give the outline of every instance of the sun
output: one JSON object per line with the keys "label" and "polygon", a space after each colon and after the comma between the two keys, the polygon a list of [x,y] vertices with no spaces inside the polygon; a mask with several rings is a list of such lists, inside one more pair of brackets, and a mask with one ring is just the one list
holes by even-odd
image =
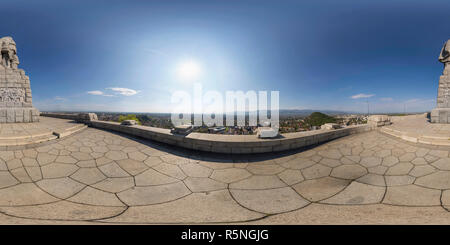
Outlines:
{"label": "sun", "polygon": [[196,62],[192,60],[187,61],[183,62],[178,66],[177,73],[178,77],[183,80],[188,80],[190,81],[195,80],[199,78],[201,74],[201,66]]}

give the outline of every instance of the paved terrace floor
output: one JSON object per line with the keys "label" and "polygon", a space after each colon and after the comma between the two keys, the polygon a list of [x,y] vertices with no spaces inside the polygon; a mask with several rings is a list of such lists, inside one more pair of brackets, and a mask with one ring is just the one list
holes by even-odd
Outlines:
{"label": "paved terrace floor", "polygon": [[407,117],[407,119],[403,120],[396,121],[391,125],[383,127],[381,130],[386,133],[396,137],[402,138],[405,140],[417,143],[426,144],[437,145],[450,146],[450,124],[444,124],[430,123],[428,118],[424,116],[420,117]]}
{"label": "paved terrace floor", "polygon": [[415,145],[376,131],[344,137],[307,150],[285,153],[239,156],[208,154],[161,145],[94,128],[88,128],[77,133],[36,148],[14,151],[0,151],[0,224],[102,224],[131,223],[149,224],[186,223],[310,224],[450,224],[450,166],[449,149]]}

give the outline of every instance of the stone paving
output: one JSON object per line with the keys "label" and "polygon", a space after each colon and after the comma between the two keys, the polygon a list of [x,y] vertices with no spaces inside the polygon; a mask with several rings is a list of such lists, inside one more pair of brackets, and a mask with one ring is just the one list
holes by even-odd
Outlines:
{"label": "stone paving", "polygon": [[0,151],[0,223],[28,224],[33,223],[68,223],[75,221],[92,224],[119,223],[169,224],[176,223],[279,223],[301,224],[312,223],[388,223],[450,223],[450,162],[449,151],[431,146],[418,146],[375,131],[349,136],[306,150],[274,154],[246,155],[229,155],[209,154],[166,146],[98,129],[89,128],[80,132],[35,148],[15,151]]}

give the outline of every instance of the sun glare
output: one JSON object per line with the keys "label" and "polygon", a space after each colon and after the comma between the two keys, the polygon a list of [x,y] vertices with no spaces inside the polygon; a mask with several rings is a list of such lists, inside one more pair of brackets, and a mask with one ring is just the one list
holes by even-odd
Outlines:
{"label": "sun glare", "polygon": [[194,61],[191,60],[191,61],[184,62],[180,64],[177,71],[178,75],[178,77],[182,79],[183,80],[193,80],[198,79],[201,73],[201,68],[199,64]]}

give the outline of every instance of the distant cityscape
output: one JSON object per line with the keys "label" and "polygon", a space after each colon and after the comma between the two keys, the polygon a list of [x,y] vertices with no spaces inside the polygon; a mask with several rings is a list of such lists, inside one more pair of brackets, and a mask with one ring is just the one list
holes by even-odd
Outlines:
{"label": "distant cityscape", "polygon": [[[305,113],[304,111],[297,111],[300,113],[294,113],[290,110],[287,114],[280,110],[280,133],[286,133],[307,131],[320,129],[320,126],[326,123],[335,123],[342,127],[367,123],[368,115],[366,114],[336,114],[339,112],[328,112],[331,114],[327,114],[320,112],[309,111]],[[160,128],[170,129],[174,128],[169,113],[131,113],[97,112],[98,119],[104,121],[109,121],[120,122],[127,119],[136,120],[141,125]],[[257,126],[219,126],[213,125],[211,126],[203,125],[199,127],[194,127],[193,132],[230,135],[249,135],[256,134]],[[246,125],[248,125],[248,120],[246,120]]]}

